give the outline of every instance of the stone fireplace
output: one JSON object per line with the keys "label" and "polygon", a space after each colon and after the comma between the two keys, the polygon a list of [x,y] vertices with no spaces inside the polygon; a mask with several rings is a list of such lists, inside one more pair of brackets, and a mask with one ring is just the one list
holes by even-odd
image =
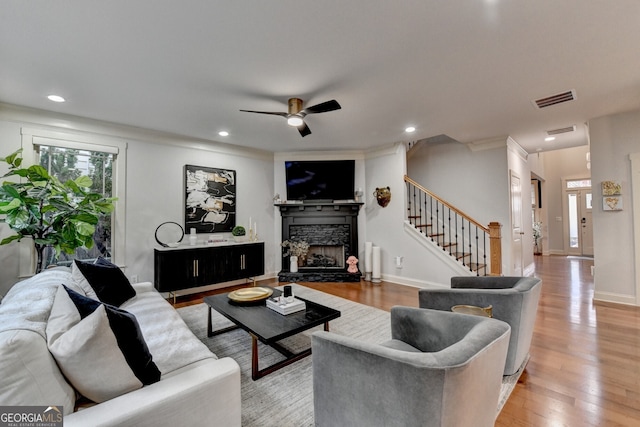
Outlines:
{"label": "stone fireplace", "polygon": [[357,256],[358,248],[357,217],[362,203],[307,203],[303,204],[278,204],[282,218],[282,240],[301,241],[307,242],[310,246],[308,254],[298,260],[298,272],[292,273],[290,269],[289,258],[283,255],[282,260],[282,269],[278,276],[280,281],[292,282],[299,281],[326,282],[333,281],[340,282],[360,281],[360,273],[348,273],[346,259],[351,255]]}

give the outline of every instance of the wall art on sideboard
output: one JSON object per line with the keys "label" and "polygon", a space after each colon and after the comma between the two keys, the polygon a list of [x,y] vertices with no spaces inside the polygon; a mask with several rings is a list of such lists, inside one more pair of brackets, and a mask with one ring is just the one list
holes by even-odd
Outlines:
{"label": "wall art on sideboard", "polygon": [[603,199],[603,210],[606,211],[621,211],[623,208],[623,204],[622,197],[620,196],[604,196]]}
{"label": "wall art on sideboard", "polygon": [[232,170],[186,165],[185,170],[185,229],[188,233],[191,228],[195,228],[197,233],[229,232],[234,228],[236,220],[236,172]]}

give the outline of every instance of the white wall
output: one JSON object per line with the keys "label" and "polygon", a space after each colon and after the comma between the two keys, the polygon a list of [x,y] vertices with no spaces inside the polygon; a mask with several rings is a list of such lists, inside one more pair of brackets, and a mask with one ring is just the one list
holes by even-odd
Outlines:
{"label": "white wall", "polygon": [[[503,274],[508,275],[511,271],[510,215],[509,194],[509,169],[506,138],[488,143],[467,145],[455,142],[425,143],[416,147],[417,151],[411,154],[407,162],[408,175],[413,179],[434,193],[469,215],[482,224],[487,225],[491,222],[496,221],[502,224],[502,234]],[[528,173],[523,180],[526,184],[530,181]]]}
{"label": "white wall", "polygon": [[[183,222],[184,210],[184,180],[183,173],[185,164],[232,169],[236,171],[237,183],[237,216],[239,224],[246,223],[250,216],[258,223],[260,240],[265,241],[265,276],[272,276],[276,273],[274,248],[277,244],[274,239],[273,230],[274,217],[272,198],[274,193],[273,154],[257,150],[251,150],[211,141],[194,140],[182,137],[46,112],[3,105],[0,111],[0,156],[4,156],[21,147],[20,128],[25,125],[69,132],[78,132],[107,135],[123,139],[128,143],[127,158],[127,198],[116,203],[126,203],[126,241],[125,272],[130,277],[137,274],[140,281],[153,281],[153,250],[156,245],[154,233],[157,226],[166,221]],[[18,265],[18,244],[0,246],[0,259],[2,266],[0,273],[0,293],[4,294],[17,279]],[[0,237],[12,234],[5,225],[0,224]],[[229,238],[230,233],[214,235]]]}
{"label": "white wall", "polygon": [[[591,166],[594,201],[593,218],[594,227],[595,289],[594,299],[640,305],[640,299],[636,291],[635,272],[640,266],[635,264],[635,247],[633,227],[633,204],[631,182],[631,165],[629,155],[640,152],[640,111],[635,111],[593,119],[589,122],[591,151]],[[601,182],[606,180],[616,181],[622,184],[623,211],[603,211],[602,206]]]}

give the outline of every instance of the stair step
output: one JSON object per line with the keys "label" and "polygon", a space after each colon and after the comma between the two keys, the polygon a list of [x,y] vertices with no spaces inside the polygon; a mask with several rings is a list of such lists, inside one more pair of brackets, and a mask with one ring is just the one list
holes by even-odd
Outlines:
{"label": "stair step", "polygon": [[414,224],[414,227],[419,228],[426,228],[434,226],[431,224],[420,224],[418,225]]}
{"label": "stair step", "polygon": [[471,257],[471,253],[466,253],[456,252],[454,255],[458,260],[469,257]]}
{"label": "stair step", "polygon": [[484,269],[486,268],[486,264],[471,263],[467,265],[469,266],[469,268],[473,271],[479,271],[480,269]]}
{"label": "stair step", "polygon": [[456,243],[445,243],[442,245],[440,245],[444,248],[449,248],[453,247],[457,245]]}

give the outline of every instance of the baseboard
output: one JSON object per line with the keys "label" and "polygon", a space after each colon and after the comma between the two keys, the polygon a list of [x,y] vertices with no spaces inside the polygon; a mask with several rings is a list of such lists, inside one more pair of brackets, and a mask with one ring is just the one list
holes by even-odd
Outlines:
{"label": "baseboard", "polygon": [[635,297],[633,296],[626,295],[607,292],[594,291],[594,301],[601,302],[614,303],[627,305],[634,306],[638,306],[638,304]]}
{"label": "baseboard", "polygon": [[445,289],[450,287],[444,284],[428,281],[420,280],[404,277],[392,275],[382,274],[382,280],[393,283],[418,288],[438,288]]}

